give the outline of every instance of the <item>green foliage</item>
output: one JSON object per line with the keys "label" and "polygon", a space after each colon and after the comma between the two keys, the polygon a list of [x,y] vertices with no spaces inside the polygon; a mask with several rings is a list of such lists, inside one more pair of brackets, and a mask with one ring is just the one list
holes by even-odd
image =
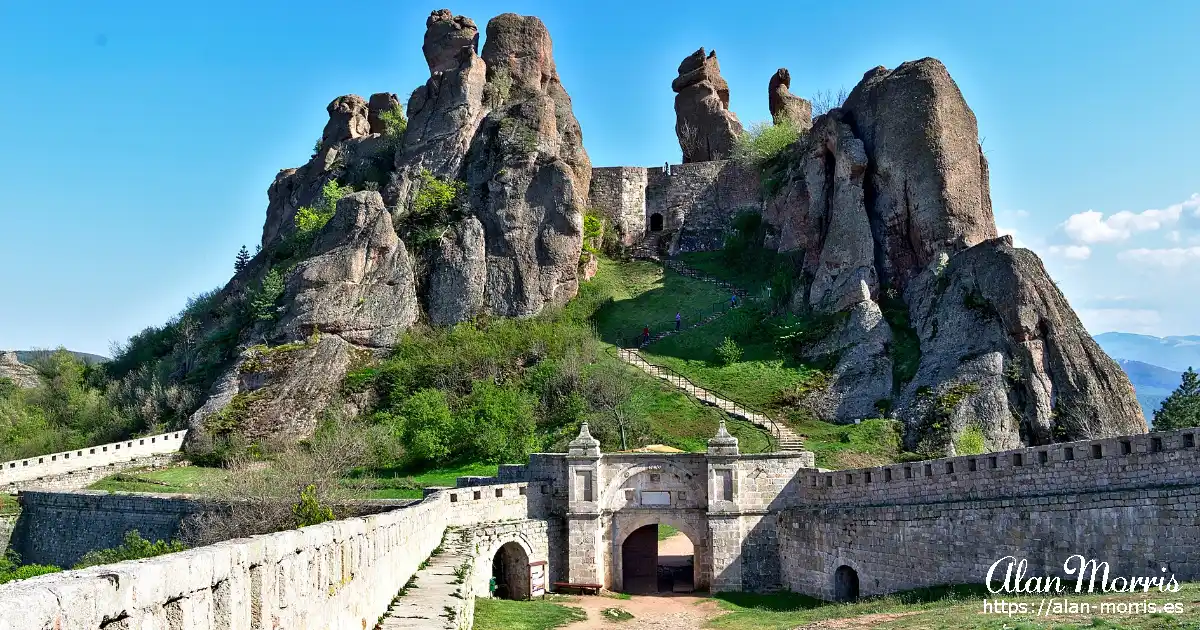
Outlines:
{"label": "green foliage", "polygon": [[985,438],[981,429],[977,425],[969,424],[959,434],[955,440],[955,454],[959,456],[968,455],[977,455],[986,452],[986,445]]}
{"label": "green foliage", "polygon": [[51,565],[21,565],[19,557],[12,549],[0,556],[0,584],[26,579],[50,573],[61,572],[62,568]]}
{"label": "green foliage", "polygon": [[412,211],[417,217],[429,217],[443,219],[449,212],[458,207],[466,188],[465,183],[455,180],[445,180],[437,177],[427,170],[422,170],[419,175],[420,181],[419,189],[414,201]]}
{"label": "green foliage", "polygon": [[801,133],[791,121],[785,120],[775,124],[760,122],[752,124],[748,130],[739,137],[733,151],[732,158],[745,166],[761,171],[771,162],[776,159],[799,139]]}
{"label": "green foliage", "polygon": [[249,252],[245,245],[243,245],[238,252],[235,258],[234,269],[235,267],[235,273],[239,273],[247,267],[250,261],[251,257]]}
{"label": "green foliage", "polygon": [[261,390],[252,392],[241,392],[235,395],[226,406],[217,413],[213,414],[206,418],[204,423],[206,431],[213,436],[221,436],[236,432],[244,423],[249,414],[251,404],[260,399],[262,395]]}
{"label": "green foliage", "polygon": [[910,322],[908,306],[893,288],[885,288],[880,303],[882,313],[892,331],[893,338],[889,348],[892,361],[893,379],[893,390],[899,391],[914,378],[919,368],[921,356],[920,338]]}
{"label": "green foliage", "polygon": [[391,109],[381,112],[379,116],[385,127],[384,135],[393,141],[393,147],[398,146],[407,128],[407,121],[402,105],[398,104]]}
{"label": "green foliage", "polygon": [[531,394],[514,387],[499,386],[487,381],[477,381],[456,421],[469,458],[476,461],[507,463],[521,463],[536,446],[534,414],[537,401]]}
{"label": "green foliage", "polygon": [[435,464],[446,463],[460,444],[456,426],[445,393],[436,389],[423,389],[415,393],[401,404],[396,421],[392,423],[393,432],[400,437],[407,453],[415,464]]}
{"label": "green foliage", "polygon": [[535,130],[531,128],[520,119],[511,117],[504,117],[498,124],[497,131],[500,149],[506,155],[520,155],[534,153],[537,149],[537,135]]}
{"label": "green foliage", "polygon": [[141,537],[137,530],[131,530],[125,533],[123,544],[119,547],[88,552],[72,569],[78,569],[130,560],[134,560],[153,557],[185,550],[187,548],[179,541],[158,541],[152,542]]}
{"label": "green foliage", "polygon": [[[917,453],[929,457],[939,457],[944,455],[954,436],[953,415],[960,405],[969,397],[979,392],[979,386],[972,383],[959,383],[946,388],[941,394],[935,396],[932,390],[923,387],[917,390],[918,397],[932,400],[917,429],[918,442]],[[972,446],[968,437],[967,447]]]}
{"label": "green foliage", "polygon": [[718,364],[728,366],[740,361],[743,353],[742,348],[731,338],[725,337],[720,344],[715,349],[715,354]]}
{"label": "green foliage", "polygon": [[61,347],[30,362],[40,376],[38,385],[30,389],[19,389],[8,380],[0,388],[0,461],[78,448],[93,444],[120,440],[141,427],[126,409],[107,391],[103,367],[88,365]]}
{"label": "green foliage", "polygon": [[257,287],[250,292],[248,302],[250,313],[253,319],[259,321],[274,321],[278,316],[277,302],[284,292],[284,283],[282,275],[277,268],[271,268]]}
{"label": "green foliage", "polygon": [[551,601],[536,600],[528,601],[516,601],[494,598],[477,598],[473,630],[549,630],[587,619],[587,613],[580,608],[567,606]]}
{"label": "green foliage", "polygon": [[494,69],[489,68],[491,76],[487,78],[487,82],[484,87],[484,104],[493,109],[497,109],[507,101],[511,93],[513,82],[508,70],[502,67],[498,67]]}
{"label": "green foliage", "polygon": [[1194,369],[1190,368],[1183,373],[1180,386],[1163,401],[1159,409],[1154,412],[1153,429],[1157,431],[1165,431],[1200,426],[1200,379]]}
{"label": "green foliage", "polygon": [[293,505],[292,511],[295,519],[297,529],[333,520],[335,516],[331,507],[322,504],[317,495],[317,489],[315,485],[310,484],[301,491],[297,503]]}
{"label": "green foliage", "polygon": [[602,248],[605,229],[605,219],[601,216],[591,211],[584,214],[583,245],[583,250],[594,254],[598,254]]}

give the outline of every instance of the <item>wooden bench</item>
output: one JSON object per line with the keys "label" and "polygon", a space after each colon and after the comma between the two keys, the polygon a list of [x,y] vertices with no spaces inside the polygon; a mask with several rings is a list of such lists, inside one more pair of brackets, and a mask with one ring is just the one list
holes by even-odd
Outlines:
{"label": "wooden bench", "polygon": [[571,590],[580,592],[582,594],[591,594],[598,595],[602,585],[598,584],[584,583],[554,582],[555,592],[561,592]]}

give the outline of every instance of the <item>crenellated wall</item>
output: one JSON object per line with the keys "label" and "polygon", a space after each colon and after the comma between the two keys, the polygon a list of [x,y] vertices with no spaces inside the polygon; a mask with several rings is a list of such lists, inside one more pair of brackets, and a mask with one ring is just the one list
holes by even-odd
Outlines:
{"label": "crenellated wall", "polygon": [[82,488],[106,476],[127,468],[157,464],[169,461],[170,456],[180,451],[187,431],[181,430],[173,432],[141,437],[118,442],[0,463],[0,490],[10,491],[31,488],[48,488],[65,489]]}
{"label": "crenellated wall", "polygon": [[838,597],[836,574],[840,566],[854,570],[863,596],[949,583],[983,583],[992,564],[1008,555],[1029,561],[1028,575],[1065,575],[1062,564],[1075,553],[1110,565],[1112,575],[1150,577],[1172,574],[1180,581],[1200,578],[1200,522],[1195,517],[1200,511],[1200,429],[1067,443],[865,469],[800,473],[800,504],[779,515],[779,554],[783,559],[783,587],[830,600]]}

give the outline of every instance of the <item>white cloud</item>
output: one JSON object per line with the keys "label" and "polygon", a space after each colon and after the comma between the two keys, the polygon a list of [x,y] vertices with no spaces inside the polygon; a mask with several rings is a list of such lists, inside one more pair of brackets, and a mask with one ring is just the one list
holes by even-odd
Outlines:
{"label": "white cloud", "polygon": [[1131,237],[1134,233],[1158,230],[1176,224],[1185,209],[1190,209],[1200,218],[1200,193],[1195,193],[1189,199],[1162,209],[1151,209],[1138,213],[1122,211],[1105,218],[1100,211],[1090,210],[1072,215],[1062,224],[1063,231],[1074,241],[1087,244],[1123,241]]}
{"label": "white cloud", "polygon": [[1181,240],[1181,235],[1179,230],[1173,230],[1166,235],[1166,240],[1173,243],[1179,243]]}
{"label": "white cloud", "polygon": [[1200,262],[1200,246],[1195,247],[1181,248],[1148,249],[1144,248],[1123,251],[1118,254],[1118,259],[1124,261],[1173,268],[1179,267],[1191,261]]}
{"label": "white cloud", "polygon": [[1029,216],[1029,212],[1025,210],[1017,210],[1016,209],[1015,214],[1018,218],[1024,218]]}
{"label": "white cloud", "polygon": [[1090,333],[1095,334],[1112,331],[1118,331],[1145,334],[1156,334],[1162,319],[1158,311],[1150,309],[1103,308],[1089,309],[1077,309],[1078,315]]}
{"label": "white cloud", "polygon": [[1048,254],[1074,260],[1085,260],[1089,258],[1091,254],[1091,248],[1085,245],[1053,245],[1048,248]]}

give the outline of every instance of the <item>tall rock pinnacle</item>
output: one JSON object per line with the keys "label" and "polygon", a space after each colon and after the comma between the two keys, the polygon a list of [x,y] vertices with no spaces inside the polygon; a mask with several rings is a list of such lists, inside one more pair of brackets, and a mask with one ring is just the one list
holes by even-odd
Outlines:
{"label": "tall rock pinnacle", "polygon": [[682,150],[684,163],[718,160],[727,158],[731,155],[737,139],[743,132],[743,127],[734,113],[729,110],[729,90],[727,82],[722,78],[715,50],[706,56],[704,48],[700,48],[683,60],[678,69],[678,76],[672,83],[672,88],[675,93],[676,132]]}

